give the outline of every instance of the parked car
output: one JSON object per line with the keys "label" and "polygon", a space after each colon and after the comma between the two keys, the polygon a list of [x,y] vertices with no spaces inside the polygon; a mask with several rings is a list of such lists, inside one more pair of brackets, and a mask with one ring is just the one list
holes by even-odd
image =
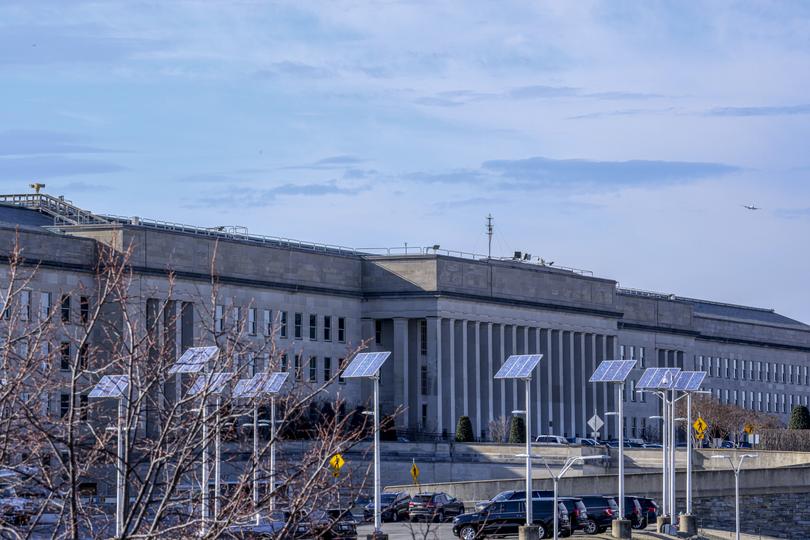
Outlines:
{"label": "parked car", "polygon": [[[625,496],[624,501],[624,519],[629,520],[633,528],[638,528],[642,520],[642,508],[638,498],[631,496]],[[618,500],[617,496],[616,500]]]}
{"label": "parked car", "polygon": [[[481,511],[462,515],[457,517],[453,520],[453,534],[457,536],[462,540],[473,540],[496,536],[515,535],[526,520],[526,500],[507,500],[509,501],[493,502]],[[532,523],[540,529],[540,538],[547,538],[552,536],[554,516],[552,512],[553,506],[553,500],[547,499],[532,499]],[[558,514],[558,524],[560,536],[570,536],[572,532],[569,521],[567,509],[563,503],[559,502],[556,510]]]}
{"label": "parked car", "polygon": [[586,507],[580,498],[574,497],[564,497],[559,499],[566,507],[568,513],[570,526],[572,532],[579,530],[584,530],[588,522],[588,515]]}
{"label": "parked car", "polygon": [[23,525],[29,522],[31,516],[35,513],[35,509],[33,501],[27,498],[18,496],[13,486],[4,486],[0,488],[0,522],[4,522],[12,525]]}
{"label": "parked car", "polygon": [[[526,496],[525,490],[507,490],[499,493],[491,499],[477,502],[475,505],[475,510],[480,511],[490,503],[493,502],[499,502],[509,500],[523,500]],[[533,490],[532,495],[532,499],[546,498],[553,497],[553,491],[539,490]]]}
{"label": "parked car", "polygon": [[605,532],[609,527],[618,514],[618,505],[613,497],[600,495],[589,495],[580,497],[586,508],[588,519],[583,529],[588,534],[594,535]]}
{"label": "parked car", "polygon": [[568,445],[568,441],[565,437],[556,435],[540,435],[536,437],[535,442],[540,444],[557,445]]}
{"label": "parked car", "polygon": [[[252,523],[231,525],[225,529],[225,537],[243,540],[276,539],[285,526],[292,519],[290,511],[275,511],[270,515],[262,518],[259,524]],[[287,532],[289,537],[304,537],[308,533],[309,529],[305,522],[299,522],[290,527]]]}
{"label": "parked car", "polygon": [[[400,492],[396,493],[381,493],[380,498],[381,520],[397,522],[403,520],[407,520],[409,516],[408,512],[411,499],[410,495],[405,492]],[[374,501],[367,503],[363,510],[363,516],[366,521],[373,519],[374,513]]]}
{"label": "parked car", "polygon": [[330,509],[325,511],[321,510],[313,510],[308,516],[305,524],[307,528],[306,538],[316,538],[326,540],[352,540],[357,539],[357,523],[348,510]]}
{"label": "parked car", "polygon": [[462,502],[442,492],[424,493],[415,495],[410,499],[408,510],[410,521],[417,521],[422,520],[443,522],[446,518],[459,515],[464,514],[465,510]]}
{"label": "parked car", "polygon": [[662,445],[659,443],[645,443],[644,446],[644,448],[658,449],[662,449]]}
{"label": "parked car", "polygon": [[641,518],[640,523],[633,528],[640,529],[645,529],[650,524],[655,524],[658,516],[658,505],[653,499],[644,497],[636,497],[641,507]]}

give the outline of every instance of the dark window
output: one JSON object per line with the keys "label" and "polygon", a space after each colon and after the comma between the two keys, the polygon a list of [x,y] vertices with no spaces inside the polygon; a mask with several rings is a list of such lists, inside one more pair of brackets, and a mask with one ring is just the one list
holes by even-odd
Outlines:
{"label": "dark window", "polygon": [[71,359],[70,356],[70,342],[62,342],[60,345],[60,369],[65,371],[70,370]]}
{"label": "dark window", "polygon": [[317,315],[313,314],[309,314],[309,340],[317,340]]}
{"label": "dark window", "polygon": [[422,404],[421,419],[421,424],[423,430],[427,427],[428,417],[428,405],[426,404]]}
{"label": "dark window", "polygon": [[420,368],[420,375],[421,391],[422,395],[428,395],[429,393],[428,365],[421,365]]}
{"label": "dark window", "polygon": [[90,314],[90,309],[89,298],[85,296],[80,296],[80,324],[87,324],[89,320]]}
{"label": "dark window", "polygon": [[324,357],[323,362],[323,368],[324,382],[330,381],[332,375],[331,370],[331,357]]}
{"label": "dark window", "polygon": [[342,376],[343,371],[345,367],[344,364],[344,360],[346,359],[341,358],[338,362],[338,367],[339,371],[338,380],[339,384],[345,384],[346,382],[344,378]]}
{"label": "dark window", "polygon": [[302,376],[301,355],[297,354],[294,358],[294,376],[296,380],[302,380]]}
{"label": "dark window", "polygon": [[64,322],[70,322],[71,316],[71,299],[70,295],[62,295],[60,304],[61,308],[61,320]]}
{"label": "dark window", "polygon": [[382,320],[375,320],[375,344],[381,344],[382,342]]}
{"label": "dark window", "polygon": [[343,343],[346,341],[346,321],[344,317],[338,317],[338,342]]}
{"label": "dark window", "polygon": [[323,337],[323,341],[332,341],[332,316],[324,316]]}
{"label": "dark window", "polygon": [[89,347],[86,343],[81,345],[79,352],[79,369],[84,370],[88,367],[88,355]]}
{"label": "dark window", "polygon": [[82,421],[86,422],[88,418],[88,412],[89,406],[88,399],[88,395],[82,394],[80,397],[80,417]]}
{"label": "dark window", "polygon": [[288,329],[287,320],[287,312],[283,310],[280,314],[280,338],[287,338],[288,334],[287,327]]}
{"label": "dark window", "polygon": [[302,339],[302,313],[294,313],[294,339]]}
{"label": "dark window", "polygon": [[64,417],[67,415],[70,405],[70,394],[64,393],[60,395],[60,417]]}
{"label": "dark window", "polygon": [[427,320],[420,320],[419,323],[420,350],[420,355],[427,355],[428,346],[427,343]]}
{"label": "dark window", "polygon": [[280,368],[281,372],[287,372],[288,370],[288,356],[286,353],[281,355]]}
{"label": "dark window", "polygon": [[309,382],[317,382],[317,357],[312,356],[309,360]]}

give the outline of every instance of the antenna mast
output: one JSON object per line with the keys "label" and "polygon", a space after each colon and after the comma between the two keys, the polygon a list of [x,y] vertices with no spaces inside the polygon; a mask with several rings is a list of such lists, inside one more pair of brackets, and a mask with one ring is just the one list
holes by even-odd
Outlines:
{"label": "antenna mast", "polygon": [[488,239],[488,259],[491,259],[491,249],[493,233],[494,229],[493,222],[493,218],[491,212],[487,217],[487,223],[486,227]]}

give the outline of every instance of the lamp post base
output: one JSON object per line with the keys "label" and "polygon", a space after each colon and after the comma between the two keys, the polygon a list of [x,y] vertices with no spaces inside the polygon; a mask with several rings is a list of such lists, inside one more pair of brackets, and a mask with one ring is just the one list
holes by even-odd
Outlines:
{"label": "lamp post base", "polygon": [[612,521],[612,537],[618,539],[631,539],[631,521],[622,519],[616,519]]}
{"label": "lamp post base", "polygon": [[520,526],[519,529],[519,540],[540,540],[539,529],[535,526]]}
{"label": "lamp post base", "polygon": [[382,532],[375,532],[366,536],[366,540],[388,540],[388,535]]}
{"label": "lamp post base", "polygon": [[666,526],[670,525],[670,520],[669,516],[658,516],[656,520],[656,532],[663,533]]}
{"label": "lamp post base", "polygon": [[688,514],[684,514],[679,517],[679,532],[691,536],[697,535],[696,517],[692,515]]}

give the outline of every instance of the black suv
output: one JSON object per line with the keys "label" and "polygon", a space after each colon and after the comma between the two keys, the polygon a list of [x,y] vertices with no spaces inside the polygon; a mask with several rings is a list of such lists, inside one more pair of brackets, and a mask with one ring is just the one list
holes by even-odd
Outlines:
{"label": "black suv", "polygon": [[656,524],[659,509],[657,504],[653,499],[644,497],[636,497],[641,507],[641,519],[639,525],[633,527],[637,529],[645,529],[650,524]]}
{"label": "black suv", "polygon": [[[639,500],[635,497],[629,496],[625,496],[624,501],[624,519],[629,520],[633,528],[640,528],[640,524],[642,523],[642,508]],[[615,498],[618,502],[618,497]]]}
{"label": "black suv", "polygon": [[[509,500],[500,502],[492,502],[480,512],[461,515],[453,520],[453,533],[462,540],[472,540],[495,536],[504,536],[517,534],[520,527],[525,524],[526,518],[525,500]],[[547,538],[552,536],[554,516],[552,512],[553,500],[547,499],[536,500],[532,500],[532,520],[534,525],[538,527],[541,538]],[[559,524],[558,522],[560,536],[570,536],[572,532],[570,526],[567,509],[564,504],[560,502],[557,509]]]}
{"label": "black suv", "polygon": [[435,493],[423,493],[415,495],[410,499],[408,510],[409,517],[411,521],[419,521],[420,519],[443,522],[446,518],[463,514],[465,510],[462,502],[442,492]]}
{"label": "black suv", "polygon": [[[480,511],[491,503],[494,502],[500,502],[510,500],[524,500],[526,496],[526,490],[507,490],[499,493],[490,499],[485,501],[480,501],[475,504],[475,510]],[[532,496],[534,499],[545,498],[553,498],[553,491],[537,490],[532,490]]]}
{"label": "black suv", "polygon": [[587,510],[588,515],[588,519],[583,529],[587,534],[593,535],[605,532],[610,527],[613,520],[617,518],[618,514],[618,505],[613,497],[598,495],[590,495],[580,497]]}
{"label": "black suv", "polygon": [[[407,520],[409,516],[409,505],[411,498],[409,494],[405,492],[400,492],[396,493],[382,493],[380,496],[381,521],[390,521],[397,522],[401,520]],[[374,502],[372,501],[365,506],[363,511],[365,521],[373,520],[374,514]]]}
{"label": "black suv", "polygon": [[580,498],[572,497],[563,497],[558,499],[561,502],[565,505],[568,512],[569,520],[572,532],[578,530],[584,530],[588,522],[588,513],[586,507]]}

